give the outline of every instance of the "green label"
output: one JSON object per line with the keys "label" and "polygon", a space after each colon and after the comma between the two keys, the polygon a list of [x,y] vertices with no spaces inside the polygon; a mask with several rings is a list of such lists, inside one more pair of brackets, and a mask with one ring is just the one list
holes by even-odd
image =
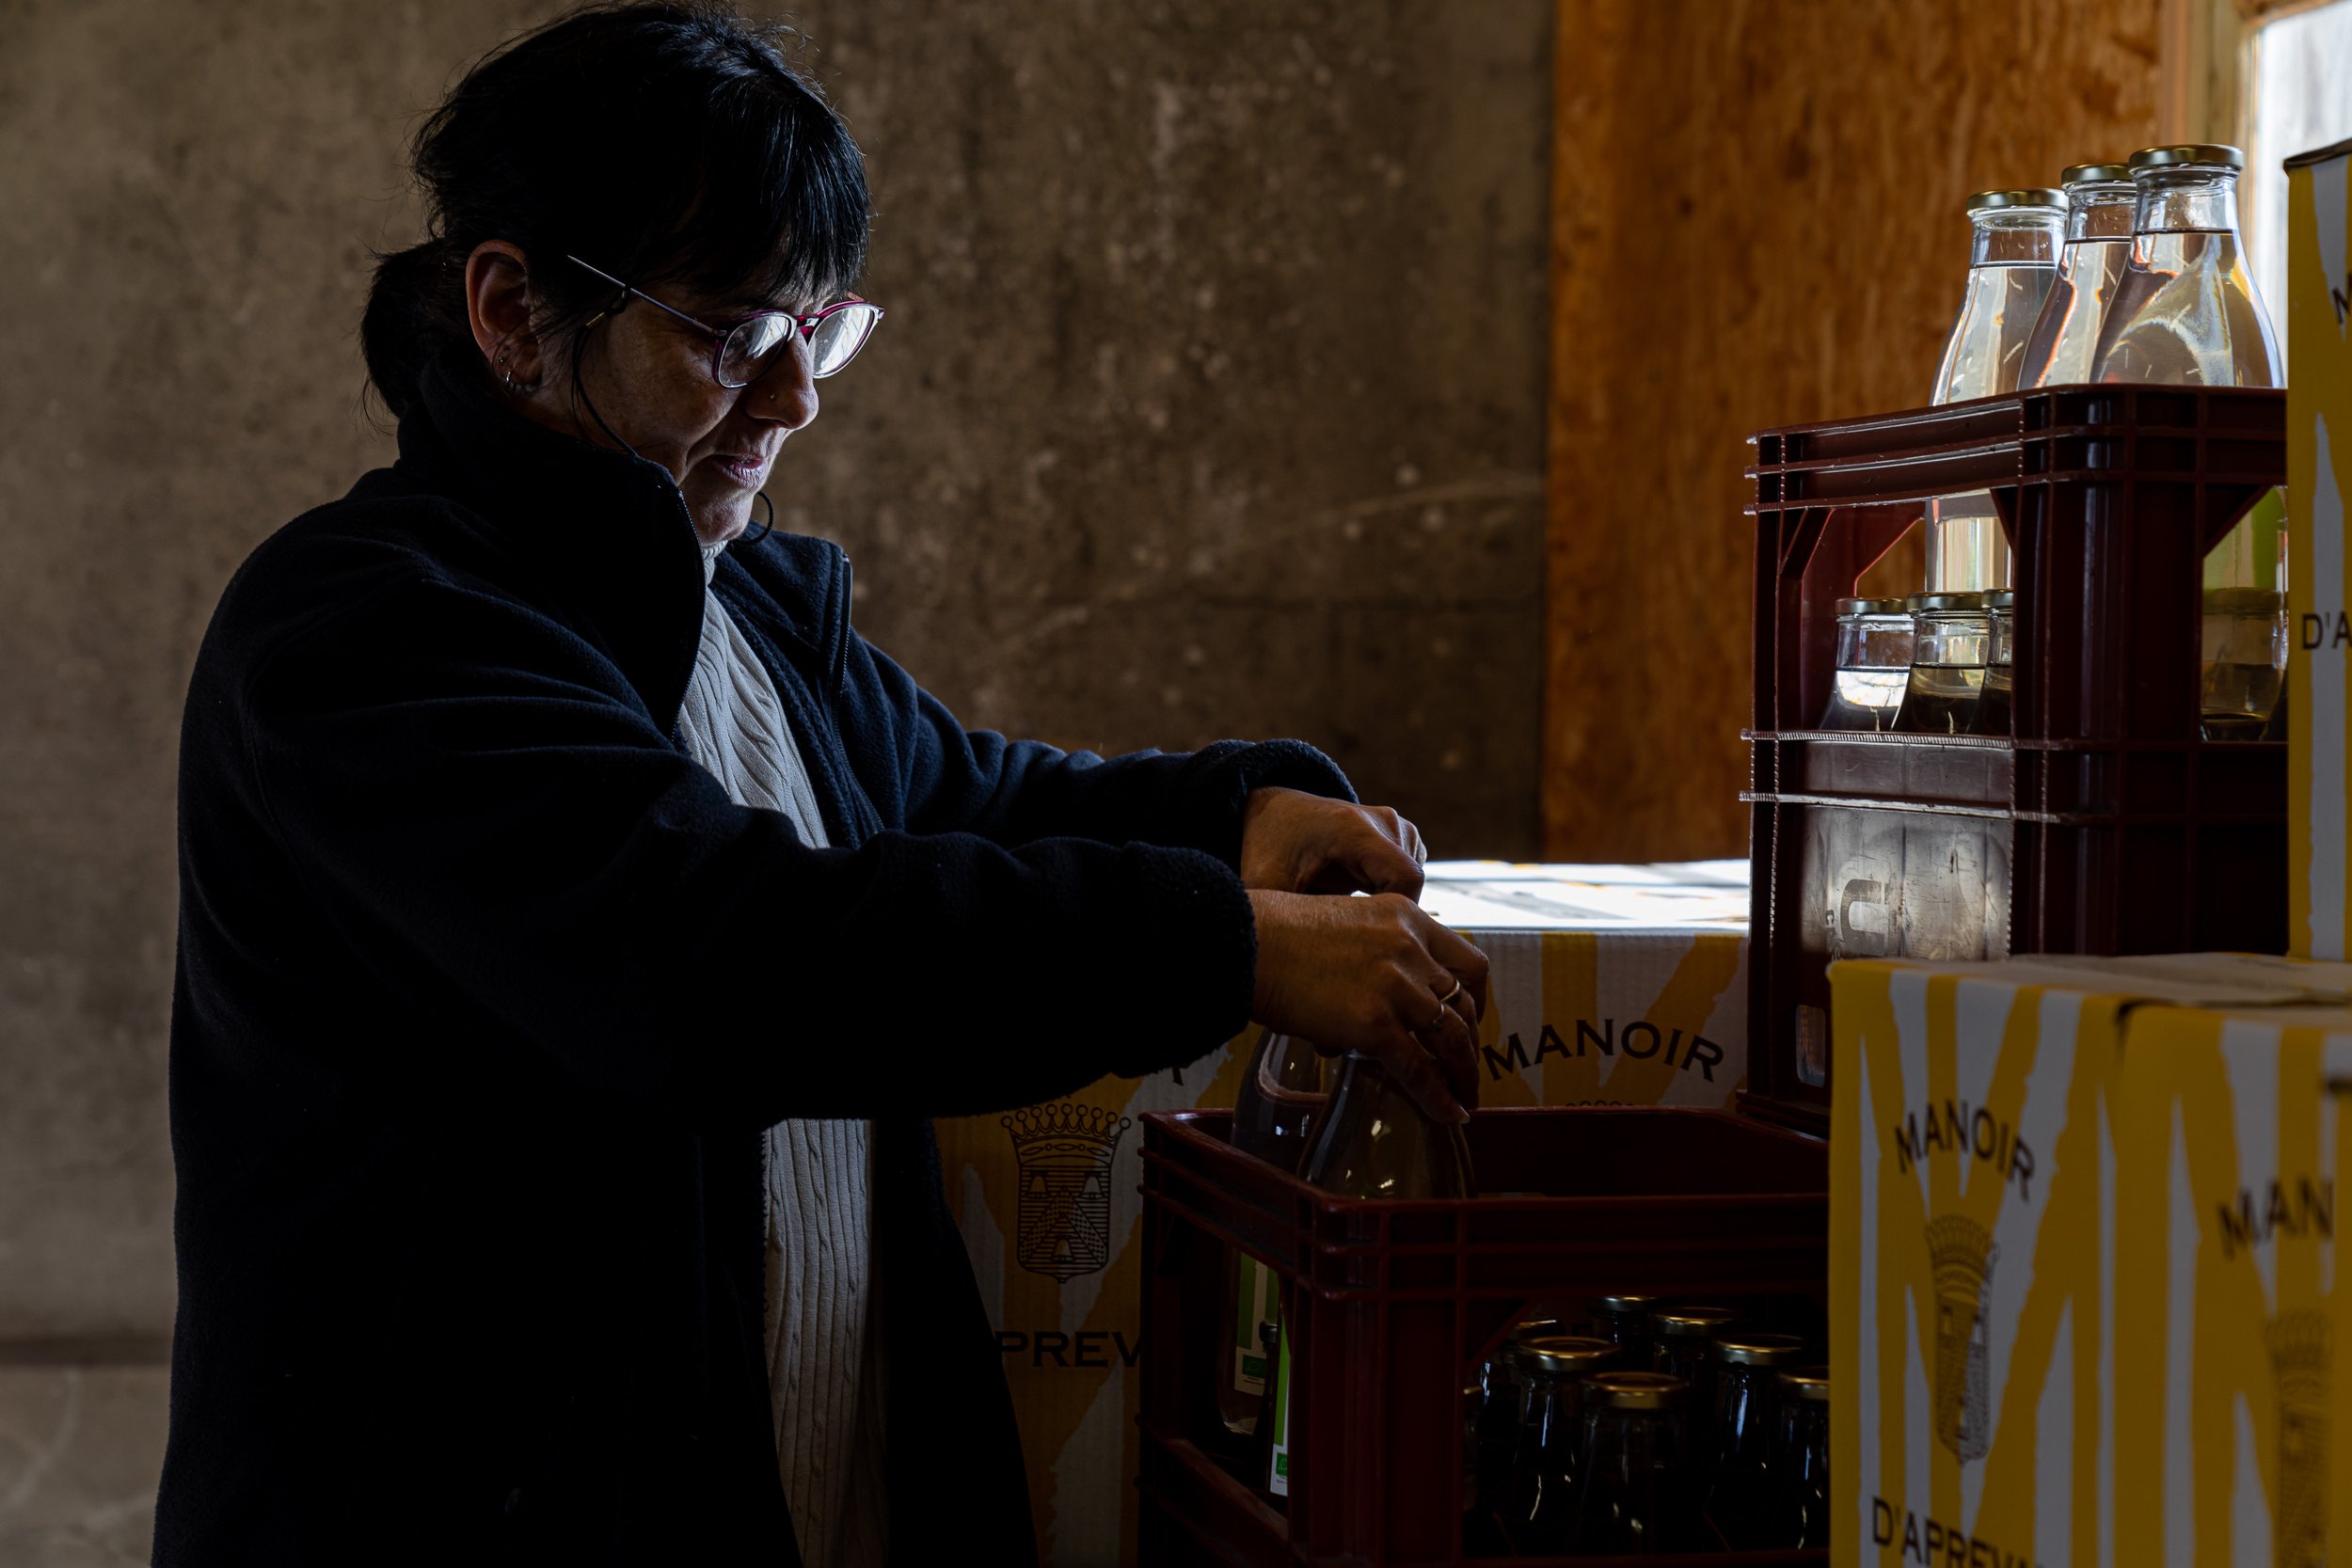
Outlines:
{"label": "green label", "polygon": [[1276,1320],[1279,1278],[1268,1267],[1245,1255],[1238,1258],[1232,1336],[1235,1388],[1244,1395],[1262,1396],[1265,1389],[1266,1359],[1259,1326]]}

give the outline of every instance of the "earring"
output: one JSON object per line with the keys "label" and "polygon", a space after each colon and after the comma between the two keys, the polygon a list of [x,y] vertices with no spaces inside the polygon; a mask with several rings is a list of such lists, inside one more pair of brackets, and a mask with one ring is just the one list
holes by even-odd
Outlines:
{"label": "earring", "polygon": [[765,506],[767,512],[758,534],[749,534],[739,537],[738,542],[745,545],[755,544],[772,532],[774,512],[772,500],[763,490],[755,493],[757,500]]}

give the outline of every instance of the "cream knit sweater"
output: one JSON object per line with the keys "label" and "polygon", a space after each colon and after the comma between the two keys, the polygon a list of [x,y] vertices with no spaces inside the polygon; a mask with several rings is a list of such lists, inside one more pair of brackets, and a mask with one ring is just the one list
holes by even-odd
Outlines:
{"label": "cream knit sweater", "polygon": [[[882,1364],[871,1242],[871,1126],[864,1121],[787,1120],[767,1132],[766,1342],[779,1467],[803,1560],[809,1568],[881,1568],[888,1555]],[[737,803],[785,814],[805,844],[823,848],[828,841],[809,780],[771,680],[718,599],[707,591],[699,653],[681,710],[680,728],[691,755],[719,781]],[[714,577],[721,546],[703,547],[706,585]]]}

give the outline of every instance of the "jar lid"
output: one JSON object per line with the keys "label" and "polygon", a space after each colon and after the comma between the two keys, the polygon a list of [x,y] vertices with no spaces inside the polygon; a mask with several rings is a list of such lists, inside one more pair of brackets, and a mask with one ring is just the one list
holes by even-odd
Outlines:
{"label": "jar lid", "polygon": [[1796,1336],[1767,1333],[1727,1335],[1717,1340],[1715,1349],[1719,1358],[1730,1364],[1777,1367],[1796,1362],[1804,1353],[1804,1341]]}
{"label": "jar lid", "polygon": [[1696,1306],[1654,1311],[1650,1321],[1658,1333],[1670,1337],[1699,1337],[1713,1338],[1738,1320],[1738,1314],[1729,1308],[1710,1306]]}
{"label": "jar lid", "polygon": [[1900,613],[1906,608],[1903,599],[1889,597],[1850,597],[1837,600],[1837,612],[1840,617],[1861,614]]}
{"label": "jar lid", "polygon": [[2135,173],[2151,168],[2194,166],[2220,166],[2234,169],[2244,168],[2244,153],[2237,148],[2222,144],[2179,144],[2146,148],[2135,152],[2130,156],[2129,166]]}
{"label": "jar lid", "polygon": [[1915,612],[1924,610],[1936,611],[1980,610],[1985,608],[1985,597],[1980,592],[1959,593],[1916,593],[1908,596],[1905,602],[1908,609]]}
{"label": "jar lid", "polygon": [[1983,594],[1983,603],[1987,610],[2014,610],[2015,594],[2013,590],[2004,589],[1992,591]]}
{"label": "jar lid", "polygon": [[1530,1339],[1565,1334],[1570,1331],[1561,1319],[1547,1316],[1528,1319],[1515,1325],[1508,1336],[1508,1342],[1517,1345]]}
{"label": "jar lid", "polygon": [[1598,1300],[1602,1310],[1612,1312],[1639,1312],[1645,1313],[1655,1306],[1659,1298],[1649,1295],[1629,1294],[1603,1295]]}
{"label": "jar lid", "polygon": [[1824,1365],[1782,1370],[1776,1379],[1784,1396],[1813,1402],[1827,1402],[1830,1397],[1829,1370]]}
{"label": "jar lid", "polygon": [[1521,1364],[1534,1373],[1555,1376],[1576,1375],[1599,1372],[1623,1358],[1623,1349],[1613,1341],[1584,1336],[1554,1335],[1534,1338],[1517,1344],[1517,1354]]}
{"label": "jar lid", "polygon": [[2246,587],[2208,588],[2203,591],[2203,605],[2207,611],[2254,615],[2274,614],[2284,609],[2284,596],[2274,590]]}
{"label": "jar lid", "polygon": [[2130,165],[2123,163],[2090,163],[2068,166],[2060,172],[2061,184],[2069,188],[2081,183],[2127,182],[2132,174]]}
{"label": "jar lid", "polygon": [[1604,1407],[1616,1410],[1671,1410],[1679,1408],[1689,1398],[1690,1385],[1686,1380],[1669,1374],[1636,1371],[1604,1371],[1592,1374],[1584,1380],[1589,1398],[1596,1397]]}
{"label": "jar lid", "polygon": [[2023,188],[1977,192],[1966,198],[1966,211],[1971,214],[1989,210],[2011,208],[2045,208],[2061,209],[2068,205],[2063,191],[2046,188]]}

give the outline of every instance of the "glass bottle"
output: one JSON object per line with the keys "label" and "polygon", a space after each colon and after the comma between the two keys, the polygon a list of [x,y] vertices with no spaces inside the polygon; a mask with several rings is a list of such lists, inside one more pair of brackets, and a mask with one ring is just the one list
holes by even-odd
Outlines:
{"label": "glass bottle", "polygon": [[1902,600],[1890,598],[1845,598],[1839,600],[1836,664],[1832,699],[1819,728],[1840,731],[1883,731],[1893,729],[1912,663],[1914,623]]}
{"label": "glass bottle", "polygon": [[1478,1496],[1491,1502],[1500,1501],[1506,1488],[1518,1441],[1525,1400],[1523,1347],[1532,1340],[1570,1335],[1574,1331],[1557,1316],[1532,1317],[1515,1325],[1495,1355],[1481,1365],[1478,1383],[1464,1391],[1470,1407],[1469,1433],[1475,1459],[1472,1472]]}
{"label": "glass bottle", "polygon": [[1591,1337],[1548,1336],[1522,1340],[1517,1353],[1524,1394],[1517,1442],[1499,1515],[1503,1533],[1517,1556],[1553,1554],[1565,1549],[1572,1519],[1583,1433],[1582,1380],[1591,1374],[1619,1368],[1625,1358],[1623,1348],[1608,1340]]}
{"label": "glass bottle", "polygon": [[2014,652],[2014,593],[2010,590],[1995,590],[1983,595],[1989,626],[1983,680],[1970,733],[1987,736],[2007,736],[2011,733]]}
{"label": "glass bottle", "polygon": [[1374,1055],[1349,1052],[1300,1175],[1311,1184],[1337,1196],[1374,1199],[1460,1199],[1476,1196],[1468,1144],[1461,1126],[1430,1119]]}
{"label": "glass bottle", "polygon": [[1990,622],[1981,594],[1932,593],[1910,594],[1907,603],[1915,622],[1914,659],[1895,729],[1906,733],[1959,735],[1971,732],[1982,689],[1990,641]]}
{"label": "glass bottle", "polygon": [[[2096,374],[2099,381],[2270,388],[2283,384],[2275,334],[2247,269],[2238,229],[2236,185],[2244,157],[2234,147],[2197,144],[2144,149],[2130,159],[2137,196],[2133,255],[2102,336]],[[2207,739],[2259,738],[2270,718],[2283,660],[2282,497],[2274,490],[2225,536],[2204,562]],[[2262,594],[2275,594],[2281,632],[2278,665],[2268,677],[2256,678],[2249,622],[2263,619]],[[2217,652],[2246,668],[2216,671]],[[2258,715],[2245,704],[2268,692]]]}
{"label": "glass bottle", "polygon": [[1649,1317],[1659,1305],[1657,1297],[1635,1294],[1617,1294],[1599,1297],[1598,1335],[1625,1348],[1629,1364],[1636,1368],[1648,1366],[1651,1356]]}
{"label": "glass bottle", "polygon": [[[1324,1056],[1308,1042],[1269,1029],[1263,1032],[1238,1088],[1230,1141],[1233,1147],[1286,1171],[1295,1172],[1311,1137],[1313,1121],[1328,1099],[1324,1087]],[[1220,1419],[1229,1433],[1244,1437],[1253,1433],[1263,1400],[1267,1364],[1260,1341],[1260,1327],[1278,1319],[1279,1281],[1272,1270],[1240,1251],[1229,1251],[1226,1263],[1227,1342],[1221,1347],[1217,1396]]]}
{"label": "glass bottle", "polygon": [[1777,1371],[1804,1359],[1804,1341],[1790,1335],[1733,1333],[1715,1341],[1716,1386],[1708,1447],[1713,1458],[1705,1508],[1708,1519],[1733,1550],[1769,1548],[1778,1526],[1778,1497],[1772,1480],[1771,1464],[1778,1415]]}
{"label": "glass bottle", "polygon": [[1585,1379],[1583,1432],[1578,1462],[1581,1468],[1567,1549],[1577,1555],[1658,1555],[1696,1548],[1700,1537],[1691,1502],[1684,1414],[1692,1396],[1686,1381],[1662,1372],[1608,1371]]}
{"label": "glass bottle", "polygon": [[2092,382],[2101,330],[2132,254],[2137,196],[2129,166],[2123,163],[2071,166],[2060,174],[2067,203],[2066,237],[2055,278],[2026,345],[2017,383],[2021,388]]}
{"label": "glass bottle", "polygon": [[[2046,188],[1979,192],[1967,199],[1972,229],[1971,258],[1963,299],[1936,373],[1930,403],[1938,405],[2012,391],[2018,387],[2026,346],[2057,274],[2065,228],[2063,193]],[[2010,567],[2008,544],[1989,490],[1939,498],[1931,504],[1926,531],[1927,592],[1979,592],[2009,584]]]}
{"label": "glass bottle", "polygon": [[1692,1428],[1688,1435],[1693,1450],[1705,1464],[1708,1433],[1705,1418],[1713,1408],[1715,1362],[1713,1349],[1715,1340],[1729,1331],[1739,1320],[1739,1312],[1725,1306],[1683,1306],[1652,1312],[1652,1370],[1677,1377],[1692,1387]]}
{"label": "glass bottle", "polygon": [[1782,1371],[1778,1376],[1779,1410],[1771,1465],[1778,1513],[1772,1545],[1788,1548],[1822,1549],[1830,1546],[1829,1416],[1830,1385],[1827,1368],[1819,1366]]}
{"label": "glass bottle", "polygon": [[[1460,1126],[1430,1119],[1374,1055],[1353,1052],[1346,1054],[1336,1085],[1315,1130],[1300,1173],[1302,1180],[1330,1195],[1363,1199],[1459,1199],[1476,1196],[1467,1140]],[[1264,1487],[1275,1495],[1287,1497],[1291,1432],[1289,1419],[1294,1370],[1285,1324],[1278,1340],[1266,1406],[1276,1418]]]}

